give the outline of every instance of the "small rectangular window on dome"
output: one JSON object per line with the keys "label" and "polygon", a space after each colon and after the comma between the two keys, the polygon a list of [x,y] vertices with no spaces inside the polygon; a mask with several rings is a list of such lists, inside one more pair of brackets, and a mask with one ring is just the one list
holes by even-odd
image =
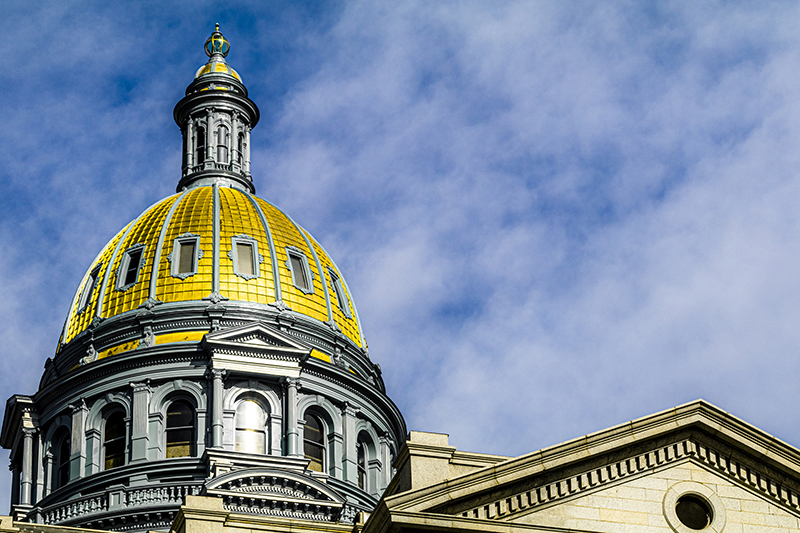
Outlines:
{"label": "small rectangular window on dome", "polygon": [[167,258],[171,263],[171,276],[185,279],[197,273],[199,259],[204,255],[199,248],[199,235],[187,233],[177,237],[173,243],[173,249]]}
{"label": "small rectangular window on dome", "polygon": [[186,242],[181,242],[179,247],[180,251],[180,254],[178,270],[179,273],[190,273],[194,272],[195,244],[194,240]]}
{"label": "small rectangular window on dome", "polygon": [[258,251],[258,242],[252,237],[245,234],[241,234],[232,237],[231,244],[232,248],[228,253],[229,258],[233,261],[234,273],[238,276],[249,280],[260,277],[260,271],[259,264],[263,260]]}
{"label": "small rectangular window on dome", "polygon": [[144,245],[136,245],[125,252],[118,271],[117,280],[117,290],[126,290],[137,282],[139,270],[141,266],[144,248]]}
{"label": "small rectangular window on dome", "polygon": [[253,265],[253,248],[252,244],[238,242],[237,247],[238,269],[240,274],[247,276],[253,276],[254,272]]}
{"label": "small rectangular window on dome", "polygon": [[347,319],[351,317],[349,302],[347,295],[341,280],[337,274],[332,269],[328,269],[329,274],[339,307]]}
{"label": "small rectangular window on dome", "polygon": [[292,267],[292,271],[294,275],[294,284],[302,290],[308,290],[309,286],[305,270],[304,262],[302,257],[292,254],[290,256]]}
{"label": "small rectangular window on dome", "polygon": [[97,283],[98,276],[102,265],[97,265],[91,272],[82,290],[78,305],[78,312],[84,311],[89,305],[91,296]]}

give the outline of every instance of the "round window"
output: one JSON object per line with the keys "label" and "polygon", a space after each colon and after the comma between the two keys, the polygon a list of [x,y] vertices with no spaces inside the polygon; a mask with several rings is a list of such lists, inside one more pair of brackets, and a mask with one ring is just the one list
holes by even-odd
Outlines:
{"label": "round window", "polygon": [[723,502],[710,486],[691,481],[677,482],[666,491],[663,501],[663,512],[669,527],[676,533],[694,533],[700,531],[704,533],[720,533],[725,529],[726,517],[726,512]]}
{"label": "round window", "polygon": [[710,505],[703,499],[695,495],[688,494],[680,497],[676,504],[675,511],[678,518],[683,525],[693,530],[703,530],[713,522],[713,513]]}

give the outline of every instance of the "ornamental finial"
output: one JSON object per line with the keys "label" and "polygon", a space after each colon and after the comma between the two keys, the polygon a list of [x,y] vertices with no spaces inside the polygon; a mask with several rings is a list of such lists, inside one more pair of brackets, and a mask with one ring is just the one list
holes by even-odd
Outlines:
{"label": "ornamental finial", "polygon": [[219,30],[219,23],[215,23],[215,30],[212,34],[206,41],[204,47],[206,54],[210,57],[218,54],[223,57],[227,56],[230,49],[230,44]]}

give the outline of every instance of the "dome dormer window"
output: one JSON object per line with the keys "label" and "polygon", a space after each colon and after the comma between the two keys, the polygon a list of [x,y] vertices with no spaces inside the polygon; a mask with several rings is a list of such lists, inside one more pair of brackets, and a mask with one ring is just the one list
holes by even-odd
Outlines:
{"label": "dome dormer window", "polygon": [[87,308],[90,302],[90,299],[96,285],[100,270],[102,265],[97,265],[91,272],[81,293],[78,305],[78,312],[81,313]]}
{"label": "dome dormer window", "polygon": [[295,287],[306,294],[311,294],[314,292],[312,283],[313,277],[307,258],[303,252],[295,247],[286,247],[288,259],[286,264],[292,275],[292,281]]}
{"label": "dome dormer window", "polygon": [[349,302],[341,280],[339,276],[333,270],[329,268],[328,271],[337,301],[339,307],[347,319],[351,317]]}
{"label": "dome dormer window", "polygon": [[138,274],[141,266],[144,249],[144,245],[136,245],[126,251],[120,265],[117,277],[117,289],[122,291],[126,290],[135,284],[138,279]]}
{"label": "dome dormer window", "polygon": [[203,256],[203,252],[199,247],[200,236],[196,234],[186,233],[175,238],[172,251],[167,257],[171,264],[171,275],[181,279],[185,279],[197,273],[198,263]]}
{"label": "dome dormer window", "polygon": [[264,260],[258,251],[258,243],[254,238],[243,234],[232,237],[232,247],[227,256],[233,261],[234,274],[247,280],[258,278],[260,275],[260,263]]}

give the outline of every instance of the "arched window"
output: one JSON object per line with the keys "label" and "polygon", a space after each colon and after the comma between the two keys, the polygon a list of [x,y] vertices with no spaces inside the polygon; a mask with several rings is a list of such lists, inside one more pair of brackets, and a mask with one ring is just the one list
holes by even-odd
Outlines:
{"label": "arched window", "polygon": [[242,165],[243,160],[244,142],[244,134],[240,132],[238,135],[237,148],[237,156],[236,154],[238,165]]}
{"label": "arched window", "polygon": [[194,455],[194,451],[195,429],[194,424],[195,419],[194,412],[194,408],[187,402],[182,400],[178,400],[171,403],[167,409],[166,430],[166,458],[181,457],[188,457]]}
{"label": "arched window", "polygon": [[325,442],[324,427],[319,418],[312,414],[306,414],[303,434],[304,446],[304,454],[305,458],[310,459],[309,469],[315,471],[324,472]]}
{"label": "arched window", "polygon": [[266,449],[265,414],[260,404],[251,399],[246,399],[237,406],[235,418],[235,450],[241,452],[259,454],[264,454]]}
{"label": "arched window", "polygon": [[358,480],[358,486],[363,490],[367,490],[367,447],[364,441],[360,437],[357,442],[357,458]]}
{"label": "arched window", "polygon": [[228,163],[228,131],[227,127],[223,126],[219,126],[217,130],[217,162],[222,163]]}
{"label": "arched window", "polygon": [[123,465],[125,461],[125,445],[126,429],[123,411],[115,411],[106,418],[105,424],[103,441],[104,461],[104,469],[108,470]]}
{"label": "arched window", "polygon": [[52,481],[54,490],[64,486],[69,482],[69,472],[71,448],[70,434],[66,429],[62,429],[53,440],[53,447],[54,455],[53,460],[54,474]]}
{"label": "arched window", "polygon": [[206,157],[205,156],[206,138],[205,129],[201,126],[196,129],[195,150],[195,158],[194,165],[200,165],[204,163]]}

